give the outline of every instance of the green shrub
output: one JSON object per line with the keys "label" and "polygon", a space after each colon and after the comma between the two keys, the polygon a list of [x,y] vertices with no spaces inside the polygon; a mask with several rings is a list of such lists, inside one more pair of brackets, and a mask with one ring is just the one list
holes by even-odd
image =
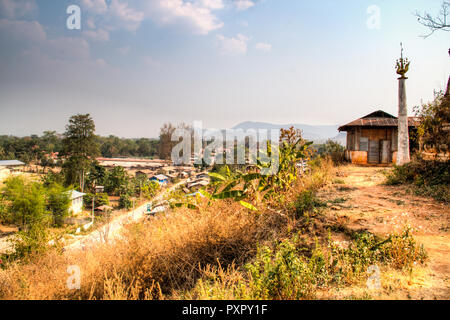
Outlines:
{"label": "green shrub", "polygon": [[317,146],[317,151],[319,155],[324,157],[328,156],[332,159],[333,163],[338,164],[343,163],[345,160],[345,147],[343,146],[339,143],[330,139],[323,144]]}
{"label": "green shrub", "polygon": [[127,209],[127,210],[131,208],[132,206],[132,201],[130,200],[130,196],[127,194],[123,194],[120,196],[119,203],[119,208],[122,209]]}
{"label": "green shrub", "polygon": [[318,275],[322,272],[325,264],[321,256],[314,256],[309,261],[300,255],[293,242],[287,240],[279,244],[274,252],[267,247],[260,248],[254,263],[248,264],[246,267],[250,274],[250,279],[249,284],[251,295],[253,299],[279,299],[286,300],[311,299],[315,297],[315,288],[319,281]]}
{"label": "green shrub", "polygon": [[447,203],[450,203],[450,186],[448,185],[424,185],[420,186],[414,186],[413,191],[416,195],[423,196],[428,196],[434,198],[435,200]]}
{"label": "green shrub", "polygon": [[444,162],[423,160],[424,159],[417,159],[401,166],[394,166],[393,170],[385,174],[387,178],[386,184],[390,185],[411,184],[414,188],[416,194],[430,196],[440,201],[446,202],[450,202],[450,189],[449,191],[450,180],[449,161]]}
{"label": "green shrub", "polygon": [[312,211],[317,207],[321,207],[325,206],[325,203],[324,203],[318,199],[317,200],[316,194],[314,191],[310,190],[305,190],[299,194],[294,204],[294,205],[296,212],[296,216],[299,217],[303,216],[306,212],[311,211]]}
{"label": "green shrub", "polygon": [[[100,206],[107,205],[109,205],[110,204],[108,194],[106,193],[97,193],[96,195],[95,193],[95,202],[94,204],[96,208]],[[83,198],[83,200],[85,208],[89,208],[92,209],[92,200],[94,196],[94,194],[90,193],[87,193]]]}
{"label": "green shrub", "polygon": [[2,219],[6,219],[10,222],[19,225],[24,228],[31,224],[47,219],[45,192],[46,191],[40,183],[26,181],[23,177],[17,176],[19,177],[11,177],[5,181],[5,185],[2,190],[3,192],[2,197],[6,200],[5,204],[7,204],[7,213]]}
{"label": "green shrub", "polygon": [[38,255],[44,253],[49,247],[50,236],[47,229],[46,225],[42,223],[33,223],[27,230],[18,232],[15,237],[10,240],[14,248],[14,253],[4,256],[9,260],[23,259],[27,259],[34,255]]}
{"label": "green shrub", "polygon": [[366,272],[368,266],[376,264],[383,264],[398,269],[411,268],[414,262],[424,263],[427,259],[427,255],[423,247],[417,245],[414,239],[411,235],[409,229],[405,229],[401,234],[394,234],[385,239],[380,238],[368,232],[354,235],[354,240],[349,244],[348,248],[343,249],[331,244],[332,255],[337,258],[339,262],[335,266],[334,274],[345,274],[347,278],[354,277]]}

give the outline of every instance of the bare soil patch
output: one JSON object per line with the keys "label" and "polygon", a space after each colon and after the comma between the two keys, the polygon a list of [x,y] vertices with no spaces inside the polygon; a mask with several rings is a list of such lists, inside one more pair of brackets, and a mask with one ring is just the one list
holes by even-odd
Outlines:
{"label": "bare soil patch", "polygon": [[[386,236],[392,233],[401,231],[406,227],[410,227],[413,235],[419,244],[423,244],[429,256],[429,260],[426,266],[414,269],[412,273],[388,273],[382,274],[382,289],[368,294],[373,298],[400,299],[410,298],[415,299],[450,299],[449,279],[450,271],[450,234],[449,230],[450,210],[446,205],[429,198],[409,194],[407,186],[384,186],[385,177],[383,171],[391,168],[367,167],[348,165],[339,168],[333,184],[319,192],[319,197],[323,200],[328,202],[328,207],[324,212],[328,219],[336,221],[345,226],[347,230],[356,231],[366,230],[378,235]],[[360,297],[365,288],[351,288],[337,295],[343,297]],[[333,232],[333,238],[337,241],[342,241],[348,237],[345,233]]]}

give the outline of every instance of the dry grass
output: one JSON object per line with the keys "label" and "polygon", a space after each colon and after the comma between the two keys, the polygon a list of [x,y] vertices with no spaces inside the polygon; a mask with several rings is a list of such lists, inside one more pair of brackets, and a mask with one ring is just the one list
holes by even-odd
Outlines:
{"label": "dry grass", "polygon": [[[258,246],[273,243],[273,241],[288,237],[296,224],[290,204],[301,190],[312,188],[317,189],[331,178],[332,162],[322,162],[320,168],[297,183],[292,190],[286,191],[282,203],[272,203],[266,211],[256,214],[231,201],[217,201],[208,207],[204,207],[199,211],[180,208],[146,222],[129,226],[121,240],[86,251],[61,254],[55,250],[48,252],[44,255],[32,257],[31,262],[24,264],[18,262],[11,265],[5,270],[0,270],[0,299],[111,299],[115,300],[130,299],[154,299],[177,298],[179,292],[189,292],[208,268],[221,268],[219,263],[226,268],[231,265],[241,266],[251,260],[256,254]],[[66,285],[69,275],[66,268],[74,265],[79,266],[81,273],[81,288],[77,290],[69,290]]]}
{"label": "dry grass", "polygon": [[[266,226],[283,225],[277,216],[255,215],[233,203],[216,202],[209,210],[202,212],[181,209],[173,212],[168,216],[152,220],[143,224],[130,226],[123,240],[85,252],[62,255],[55,251],[49,252],[43,256],[33,257],[32,263],[11,265],[8,269],[0,272],[0,298],[7,299],[74,299],[161,298],[162,294],[169,295],[175,290],[187,288],[194,285],[203,267],[217,264],[217,260],[227,265],[233,262],[241,264],[254,254],[257,242],[264,241],[270,237],[275,237],[276,229],[268,230]],[[66,271],[69,265],[78,265],[82,273],[81,290],[70,291],[66,287],[66,282],[69,275]]]}

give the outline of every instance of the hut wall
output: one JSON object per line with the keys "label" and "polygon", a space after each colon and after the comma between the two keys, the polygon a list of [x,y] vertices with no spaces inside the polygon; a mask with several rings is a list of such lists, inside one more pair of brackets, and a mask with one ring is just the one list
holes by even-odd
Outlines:
{"label": "hut wall", "polygon": [[391,150],[394,151],[392,152],[397,151],[398,147],[398,130],[397,128],[393,128],[392,130],[391,141]]}
{"label": "hut wall", "polygon": [[367,156],[368,152],[364,151],[350,151],[350,158],[352,163],[355,164],[367,164]]}
{"label": "hut wall", "polygon": [[[375,151],[369,148],[369,143],[373,146],[379,144],[379,150],[374,152],[379,152],[379,161],[373,160],[377,157],[372,157],[372,163],[378,163],[382,162],[382,159],[388,159],[389,163],[394,157],[394,153],[397,149],[397,136],[395,127],[375,128],[377,127],[370,128],[352,127],[347,132],[347,149],[346,158],[355,164],[368,164],[368,154],[370,150]],[[385,149],[391,151],[389,155],[382,157],[382,143],[383,139],[389,141],[391,145]],[[361,138],[366,138],[364,145],[366,150],[361,150]]]}
{"label": "hut wall", "polygon": [[361,134],[362,137],[366,137],[370,140],[391,140],[392,130],[391,128],[363,128]]}
{"label": "hut wall", "polygon": [[359,142],[361,135],[361,128],[357,127],[355,128],[354,143],[355,141],[354,149],[352,150],[357,151],[359,151],[360,147],[359,149]]}

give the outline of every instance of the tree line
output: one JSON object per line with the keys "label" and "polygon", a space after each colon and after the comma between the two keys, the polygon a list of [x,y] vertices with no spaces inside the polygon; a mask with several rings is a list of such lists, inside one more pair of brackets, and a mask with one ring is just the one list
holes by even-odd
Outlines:
{"label": "tree line", "polygon": [[[17,159],[27,164],[32,162],[45,165],[51,165],[52,162],[45,155],[56,152],[60,153],[63,148],[63,140],[64,136],[54,131],[46,131],[40,136],[36,135],[32,135],[24,137],[5,135],[0,135],[0,160],[10,160]],[[136,157],[151,158],[159,156],[160,144],[158,139],[144,138],[138,138],[134,139],[128,138],[121,138],[111,135],[107,137],[95,136],[95,140],[99,147],[99,156],[106,157]]]}

